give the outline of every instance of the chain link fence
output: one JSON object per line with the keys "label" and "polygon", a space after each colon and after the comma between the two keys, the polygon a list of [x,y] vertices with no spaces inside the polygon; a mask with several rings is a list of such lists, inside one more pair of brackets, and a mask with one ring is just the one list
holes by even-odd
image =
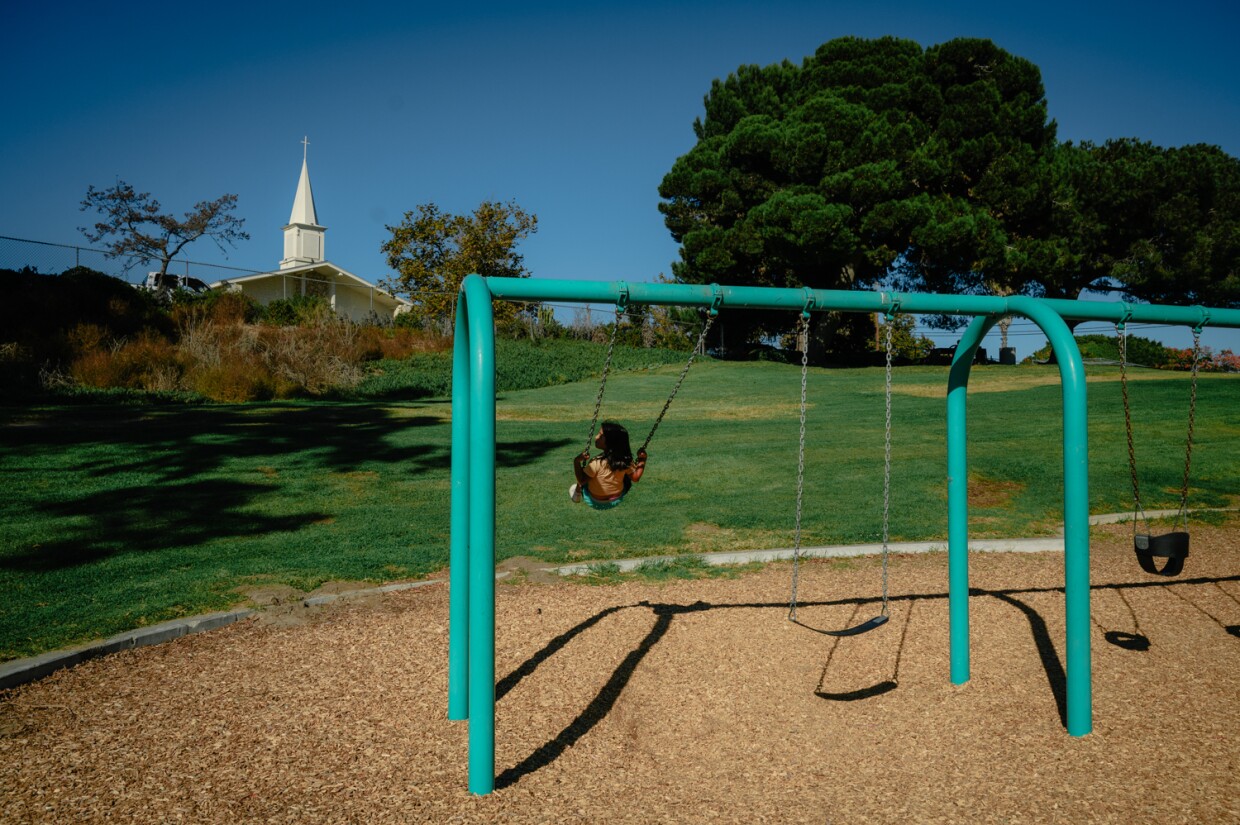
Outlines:
{"label": "chain link fence", "polygon": [[[103,250],[16,238],[0,235],[0,269],[18,270],[29,268],[41,274],[58,274],[74,267],[81,266],[116,277],[136,285],[144,282],[148,272],[158,268],[158,263],[128,256],[108,257]],[[208,284],[224,279],[259,273],[259,270],[174,259],[169,268],[169,274],[196,278]]]}

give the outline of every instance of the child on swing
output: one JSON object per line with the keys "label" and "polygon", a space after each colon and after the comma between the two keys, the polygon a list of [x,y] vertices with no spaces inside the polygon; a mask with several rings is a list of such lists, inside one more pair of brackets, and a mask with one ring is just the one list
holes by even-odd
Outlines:
{"label": "child on swing", "polygon": [[603,421],[593,443],[602,453],[592,460],[588,449],[574,457],[573,465],[576,482],[570,486],[569,495],[572,502],[585,502],[596,509],[607,509],[618,505],[633,483],[639,481],[644,472],[647,456],[644,450],[639,452],[634,462],[627,431],[622,425],[612,421]]}

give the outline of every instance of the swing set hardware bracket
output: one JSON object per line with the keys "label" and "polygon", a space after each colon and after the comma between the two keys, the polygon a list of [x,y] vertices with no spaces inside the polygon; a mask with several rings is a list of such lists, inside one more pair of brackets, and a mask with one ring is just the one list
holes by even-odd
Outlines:
{"label": "swing set hardware bracket", "polygon": [[[892,293],[890,306],[885,310],[885,320],[887,324],[891,324],[894,320],[900,309],[901,301],[899,297],[896,293]],[[884,302],[886,302],[886,292],[883,295]]]}
{"label": "swing set hardware bracket", "polygon": [[622,312],[627,309],[629,298],[629,290],[626,282],[620,280],[617,284],[619,295],[616,305],[618,310]]}
{"label": "swing set hardware bracket", "polygon": [[722,289],[717,283],[712,283],[710,286],[712,293],[712,301],[709,310],[709,314],[713,317],[718,315],[718,312],[723,303],[724,294]]}
{"label": "swing set hardware bracket", "polygon": [[817,302],[813,290],[809,287],[804,287],[805,303],[801,313],[801,317],[806,320],[810,319],[812,310]]}
{"label": "swing set hardware bracket", "polygon": [[1200,305],[1195,305],[1194,308],[1197,309],[1201,316],[1201,320],[1191,329],[1195,334],[1199,335],[1208,323],[1210,317],[1208,309]]}
{"label": "swing set hardware bracket", "polygon": [[1116,324],[1116,331],[1123,332],[1126,327],[1127,322],[1131,319],[1132,313],[1132,307],[1126,302],[1121,301],[1120,305],[1122,309],[1122,313],[1120,318]]}

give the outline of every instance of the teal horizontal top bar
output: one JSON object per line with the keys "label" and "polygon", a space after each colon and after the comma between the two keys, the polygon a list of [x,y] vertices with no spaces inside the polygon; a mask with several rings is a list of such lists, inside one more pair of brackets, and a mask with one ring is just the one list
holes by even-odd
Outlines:
{"label": "teal horizontal top bar", "polygon": [[[519,301],[561,301],[614,304],[624,298],[628,304],[783,310],[926,313],[980,316],[1001,316],[1009,314],[1008,299],[993,296],[955,295],[735,286],[508,278],[490,277],[485,280],[494,298]],[[1036,298],[1065,319],[1177,324],[1240,328],[1240,309],[1228,309]]]}

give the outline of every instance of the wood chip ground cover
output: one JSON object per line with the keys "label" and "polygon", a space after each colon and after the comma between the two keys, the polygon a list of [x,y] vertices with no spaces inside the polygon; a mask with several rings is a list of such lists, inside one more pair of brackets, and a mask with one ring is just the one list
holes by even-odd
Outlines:
{"label": "wood chip ground cover", "polygon": [[250,622],[94,661],[0,696],[0,822],[25,822],[1151,822],[1240,822],[1240,536],[1235,522],[1194,529],[1192,554],[1180,579],[1158,579],[1141,573],[1131,555],[1126,525],[1093,529],[1094,733],[1079,739],[1068,736],[1061,721],[1063,636],[1062,556],[1054,554],[976,554],[971,561],[972,681],[960,687],[949,684],[945,555],[907,556],[891,560],[891,621],[868,635],[840,639],[814,632],[865,619],[877,609],[879,562],[861,559],[847,569],[812,562],[801,567],[799,626],[785,620],[790,566],[778,563],[736,578],[592,587],[573,582],[500,585],[497,598],[497,792],[482,798],[467,793],[467,725],[446,720],[447,589],[438,585],[315,610],[299,623]]}

